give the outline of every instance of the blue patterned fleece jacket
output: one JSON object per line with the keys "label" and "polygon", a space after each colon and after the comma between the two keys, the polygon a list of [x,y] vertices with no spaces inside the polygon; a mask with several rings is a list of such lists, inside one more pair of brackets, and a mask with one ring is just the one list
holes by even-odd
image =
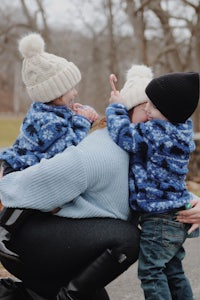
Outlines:
{"label": "blue patterned fleece jacket", "polygon": [[80,115],[76,115],[72,110],[68,109],[64,106],[55,106],[49,105],[39,102],[33,102],[25,117],[20,130],[20,134],[11,148],[9,148],[0,153],[0,160],[3,160],[10,164],[14,170],[21,170],[40,162],[43,157],[47,159],[61,152],[68,147],[72,145],[76,145],[86,136],[90,129],[91,123],[84,117]]}
{"label": "blue patterned fleece jacket", "polygon": [[133,210],[148,212],[161,213],[180,207],[188,203],[191,198],[185,186],[185,178],[188,171],[187,165],[188,165],[190,153],[194,150],[195,146],[193,139],[193,130],[192,121],[188,120],[183,124],[173,124],[167,121],[159,120],[154,120],[143,123],[134,124],[130,122],[127,109],[123,104],[112,104],[106,109],[107,123],[109,133],[114,142],[118,144],[123,149],[130,153],[129,178],[129,197],[130,205]]}

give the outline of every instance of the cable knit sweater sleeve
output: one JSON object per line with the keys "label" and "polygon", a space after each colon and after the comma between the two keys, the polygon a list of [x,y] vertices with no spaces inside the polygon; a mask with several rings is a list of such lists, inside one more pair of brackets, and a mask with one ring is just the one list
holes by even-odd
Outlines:
{"label": "cable knit sweater sleeve", "polygon": [[[26,169],[25,170],[12,173],[4,177],[0,182],[0,193],[3,204],[7,207],[35,208],[46,211],[50,211],[56,207],[61,207],[66,203],[71,201],[79,195],[83,193],[87,187],[87,183],[85,171],[82,162],[79,158],[79,153],[75,146],[70,146],[64,153],[56,155],[54,158],[48,160],[44,159],[41,163]],[[59,187],[59,194],[57,187]]]}

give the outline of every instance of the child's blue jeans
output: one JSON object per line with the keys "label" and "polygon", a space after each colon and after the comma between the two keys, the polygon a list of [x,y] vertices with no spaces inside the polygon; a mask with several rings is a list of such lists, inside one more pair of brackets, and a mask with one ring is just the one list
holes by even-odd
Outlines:
{"label": "child's blue jeans", "polygon": [[140,222],[142,230],[141,232],[140,249],[138,273],[146,300],[194,300],[194,299],[190,284],[184,273],[182,266],[182,261],[185,255],[185,252],[182,246],[187,236],[187,232],[190,226],[190,225],[177,222],[175,214],[173,213],[153,214],[145,213],[140,216]]}

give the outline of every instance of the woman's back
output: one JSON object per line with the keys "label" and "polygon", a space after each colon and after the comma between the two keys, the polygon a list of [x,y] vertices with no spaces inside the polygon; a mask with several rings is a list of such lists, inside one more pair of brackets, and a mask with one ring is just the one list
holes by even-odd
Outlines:
{"label": "woman's back", "polygon": [[[62,153],[49,160],[44,160],[39,164],[22,171],[11,174],[5,177],[0,183],[0,189],[1,197],[5,206],[25,207],[38,209],[46,211],[52,210],[56,207],[62,208],[57,214],[61,216],[74,218],[93,217],[111,217],[123,219],[127,219],[129,214],[128,197],[128,165],[129,163],[128,154],[115,144],[110,138],[106,129],[101,129],[94,132],[89,135],[76,147],[72,146]],[[12,187],[9,183],[10,178],[12,182]],[[14,178],[15,185],[13,185]]]}

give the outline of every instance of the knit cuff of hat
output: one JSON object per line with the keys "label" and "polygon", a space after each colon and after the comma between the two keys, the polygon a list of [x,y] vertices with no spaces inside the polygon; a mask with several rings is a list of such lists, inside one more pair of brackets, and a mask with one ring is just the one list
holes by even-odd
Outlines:
{"label": "knit cuff of hat", "polygon": [[54,76],[49,78],[49,79],[33,86],[31,86],[27,87],[27,91],[32,101],[49,102],[67,93],[79,83],[81,79],[81,74],[78,68],[71,62],[70,61],[67,67],[67,68],[63,70]]}

